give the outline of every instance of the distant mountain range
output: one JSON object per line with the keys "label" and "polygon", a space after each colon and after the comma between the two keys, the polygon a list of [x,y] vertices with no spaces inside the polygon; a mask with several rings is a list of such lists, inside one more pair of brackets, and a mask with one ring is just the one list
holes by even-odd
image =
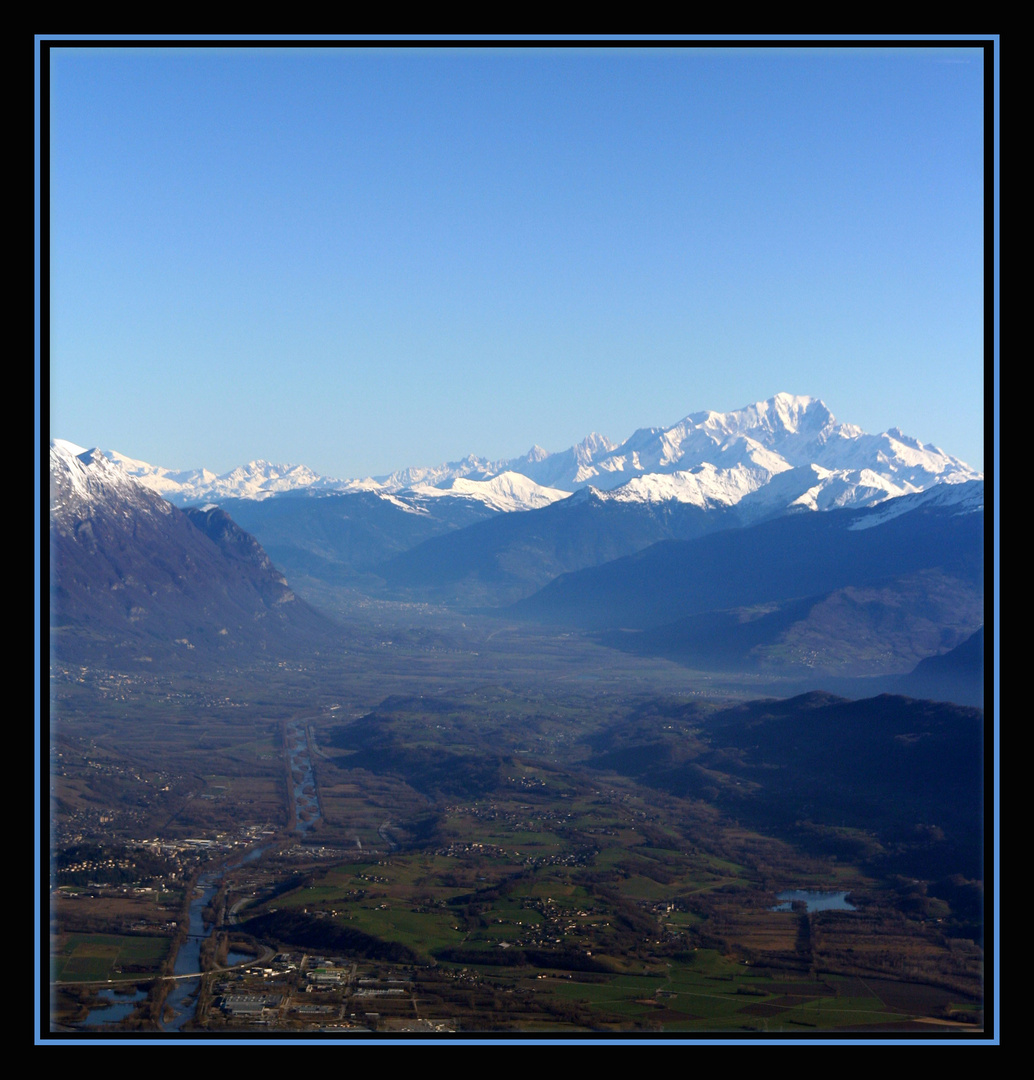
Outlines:
{"label": "distant mountain range", "polygon": [[[152,568],[107,567],[106,588],[69,589],[70,571],[89,585],[90,534],[105,536],[104,559],[115,549],[161,550],[155,522],[194,541],[217,516],[258,539],[245,562],[268,577],[250,581],[251,616],[235,620],[209,606],[211,618],[244,631],[291,602],[276,598],[273,563],[293,581],[342,585],[365,595],[483,609],[606,633],[609,644],[706,668],[825,675],[903,675],[921,660],[954,650],[981,626],[983,615],[983,477],[956,458],[893,430],[874,436],[836,420],[819,399],[782,394],[731,413],[695,412],[673,427],[640,429],[618,446],[598,434],[559,454],[534,448],[524,457],[495,463],[472,457],[432,469],[411,468],[380,478],[335,482],[303,468],[256,462],[219,477],[205,471],[177,473],[107,452],[54,443],[52,523],[58,567],[56,615],[124,608],[135,630],[147,624],[148,602],[130,586],[146,580],[150,595],[189,595],[191,573],[174,569],[175,585],[155,580],[154,554],[140,555]],[[118,537],[112,505],[132,504],[134,540]],[[235,558],[238,577],[245,547],[224,525],[215,546]],[[189,640],[183,617],[167,615],[168,633]],[[206,509],[174,515],[170,500],[184,506],[200,501]],[[157,561],[165,574],[179,563],[170,556]],[[69,514],[86,522],[69,530]]]}
{"label": "distant mountain range", "polygon": [[868,505],[943,483],[953,484],[981,478],[980,474],[956,458],[893,429],[871,436],[852,424],[839,423],[820,399],[782,394],[728,413],[694,412],[670,428],[641,428],[618,445],[595,432],[570,449],[552,454],[537,446],[521,457],[496,462],[474,456],[435,467],[411,467],[377,478],[337,480],[317,475],[305,466],[254,461],[220,476],[203,469],[176,471],[132,459],[112,450],[103,452],[132,476],[177,505],[234,498],[258,500],[288,493],[371,492],[386,498],[403,492],[405,505],[418,509],[429,500],[448,496],[481,501],[495,511],[539,508],[588,487],[626,502],[683,502],[703,508],[737,505],[756,518],[796,507],[811,509]]}

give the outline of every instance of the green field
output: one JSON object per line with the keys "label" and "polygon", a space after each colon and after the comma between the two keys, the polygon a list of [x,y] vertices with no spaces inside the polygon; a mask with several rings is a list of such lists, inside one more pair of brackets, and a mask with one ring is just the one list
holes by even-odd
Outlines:
{"label": "green field", "polygon": [[[149,972],[156,973],[168,952],[169,942],[168,938],[125,935],[72,934],[67,937],[58,953],[52,957],[52,979],[62,982],[92,982],[139,978],[141,973]],[[122,970],[131,967],[132,971]]]}

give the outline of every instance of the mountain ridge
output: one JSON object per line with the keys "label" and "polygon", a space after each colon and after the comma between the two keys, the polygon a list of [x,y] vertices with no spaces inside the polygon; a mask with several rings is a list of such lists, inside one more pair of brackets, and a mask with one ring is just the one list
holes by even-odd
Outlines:
{"label": "mountain ridge", "polygon": [[[983,476],[958,459],[895,428],[871,436],[855,425],[839,422],[820,398],[780,393],[769,399],[727,412],[705,411],[691,413],[670,427],[642,427],[618,444],[595,432],[567,450],[551,453],[536,445],[523,456],[495,461],[473,455],[437,466],[405,468],[383,476],[340,480],[320,476],[305,466],[254,461],[218,476],[205,469],[177,471],[147,464],[115,451],[102,451],[106,457],[177,505],[231,498],[264,499],[302,490],[312,493],[371,491],[385,497],[409,492],[412,499],[435,497],[428,491],[447,491],[504,511],[534,508],[588,487],[623,501],[685,501],[701,506],[767,502],[761,493],[784,473],[779,499],[784,509],[799,504],[808,510],[847,505],[868,505],[944,483],[955,484]],[[496,481],[507,473],[523,476],[532,486],[500,507]]]}

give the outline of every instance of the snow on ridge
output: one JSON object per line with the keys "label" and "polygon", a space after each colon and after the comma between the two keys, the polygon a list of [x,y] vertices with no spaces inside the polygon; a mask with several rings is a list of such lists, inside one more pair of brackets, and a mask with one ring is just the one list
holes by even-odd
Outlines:
{"label": "snow on ridge", "polygon": [[408,489],[408,493],[425,498],[460,497],[473,499],[501,512],[513,512],[538,508],[568,497],[570,492],[541,486],[522,474],[512,471],[506,471],[488,480],[473,480],[467,477],[457,477],[441,485],[416,485]]}
{"label": "snow on ridge", "polygon": [[506,462],[493,462],[470,455],[462,460],[429,467],[411,467],[386,475],[373,478],[386,490],[398,491],[421,485],[435,486],[448,480],[460,477],[472,477],[476,479],[488,479],[502,471]]}
{"label": "snow on ridge", "polygon": [[112,461],[97,449],[85,450],[65,440],[53,439],[50,444],[51,517],[57,522],[84,515],[90,505],[113,501],[132,502],[144,511],[164,514],[173,512],[169,504],[149,491],[116,462]]}
{"label": "snow on ridge", "polygon": [[982,511],[984,504],[984,479],[957,479],[943,481],[923,490],[911,492],[902,497],[889,499],[881,503],[877,511],[849,525],[852,530],[859,530],[873,527],[922,506],[951,507],[958,515]]}
{"label": "snow on ridge", "polygon": [[[707,462],[733,469],[750,449],[772,455],[770,461],[782,460],[781,469],[806,464],[838,426],[828,408],[818,399],[781,393],[766,402],[759,402],[725,413],[710,411],[693,413],[667,428],[642,428],[613,450],[609,460],[616,461],[634,451],[638,457],[638,465],[647,473],[668,473],[682,471]],[[607,457],[597,460],[598,467],[609,472],[619,471],[610,468]]]}
{"label": "snow on ridge", "polygon": [[634,477],[620,487],[601,494],[603,498],[620,502],[658,502],[675,501],[705,508],[712,505],[731,506],[768,482],[771,476],[767,471],[752,469],[742,466],[731,469],[719,469],[708,462],[691,471],[679,471],[665,474],[657,473]]}
{"label": "snow on ridge", "polygon": [[[383,495],[411,492],[424,499],[448,496],[479,499],[501,511],[544,505],[589,486],[623,500],[679,499],[704,505],[761,505],[771,503],[812,509],[873,503],[940,484],[981,479],[981,475],[959,460],[894,428],[875,436],[837,420],[821,399],[781,392],[769,399],[727,412],[696,412],[668,427],[641,427],[619,445],[595,432],[565,451],[550,453],[536,445],[522,457],[497,461],[473,456],[431,467],[410,467],[385,476],[340,481],[320,476],[307,467],[255,460],[217,477],[203,468],[179,472],[149,465],[110,451],[103,453],[138,481],[177,505],[229,498],[263,499],[292,491],[324,493],[368,491]],[[528,489],[502,477],[521,477]],[[822,475],[798,470],[826,470]]]}
{"label": "snow on ridge", "polygon": [[51,440],[50,455],[52,468],[56,463],[64,473],[75,490],[87,497],[95,492],[95,481],[99,481],[103,487],[126,487],[132,484],[131,478],[119,465],[110,461],[97,449],[86,450],[64,440]]}
{"label": "snow on ridge", "polygon": [[428,513],[427,509],[423,507],[414,505],[399,498],[395,494],[385,491],[378,491],[378,497],[384,501],[389,503],[406,512],[417,515],[423,515]]}
{"label": "snow on ridge", "polygon": [[913,492],[917,489],[910,486],[900,487],[872,470],[861,470],[855,473],[844,471],[824,471],[824,475],[817,475],[817,482],[806,490],[789,504],[790,507],[816,511],[875,505]]}
{"label": "snow on ridge", "polygon": [[592,461],[594,457],[601,451],[608,453],[616,448],[616,444],[612,443],[607,437],[593,431],[580,442],[572,448],[576,459],[580,462],[587,463]]}
{"label": "snow on ridge", "polygon": [[254,460],[220,475],[203,468],[190,470],[173,470],[136,460],[114,451],[104,451],[104,456],[121,467],[143,485],[179,506],[215,499],[238,498],[261,500],[276,494],[302,489],[329,490],[371,490],[378,486],[373,482],[353,481],[341,482],[322,477],[306,466],[272,463],[262,460]]}
{"label": "snow on ridge", "polygon": [[88,449],[80,446],[67,440],[58,439],[51,440],[52,447],[76,457],[89,452]]}

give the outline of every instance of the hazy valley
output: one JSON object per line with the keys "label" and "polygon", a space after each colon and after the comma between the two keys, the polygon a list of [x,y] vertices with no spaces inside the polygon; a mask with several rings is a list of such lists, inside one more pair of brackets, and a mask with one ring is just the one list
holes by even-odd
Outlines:
{"label": "hazy valley", "polygon": [[[733,413],[694,413],[670,429],[642,429],[620,444],[595,434],[566,452],[490,462],[479,458],[372,479],[330,481],[301,468],[254,463],[231,474],[181,473],[62,443],[51,448],[51,1009],[55,1028],[239,1031],[819,1032],[980,1031],[983,1004],[984,758],[983,696],[984,548],[983,478],[953,457],[895,431],[873,436],[835,420],[818,400],[782,394]],[[778,911],[778,894],[794,890],[841,897],[830,909],[800,898]],[[125,991],[104,1009],[98,992]]]}

